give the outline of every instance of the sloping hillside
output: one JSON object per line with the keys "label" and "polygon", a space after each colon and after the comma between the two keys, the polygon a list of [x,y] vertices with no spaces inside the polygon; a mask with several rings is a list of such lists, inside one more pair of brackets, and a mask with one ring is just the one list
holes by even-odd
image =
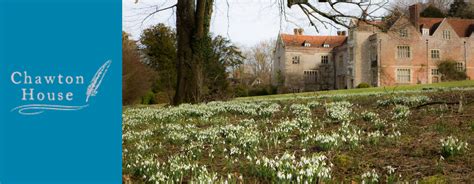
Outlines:
{"label": "sloping hillside", "polygon": [[432,183],[474,183],[474,154],[471,150],[474,143],[474,94],[473,81],[459,83],[446,83],[434,85],[412,86],[385,89],[378,88],[281,95],[266,97],[242,98],[227,102],[212,102],[207,104],[191,105],[186,104],[178,107],[129,107],[124,110],[123,135],[123,171],[125,182],[142,182],[151,183],[168,181],[177,183],[197,181],[219,183],[306,183],[324,182],[329,183],[347,183],[352,181],[370,183],[407,181],[411,182],[418,181]]}

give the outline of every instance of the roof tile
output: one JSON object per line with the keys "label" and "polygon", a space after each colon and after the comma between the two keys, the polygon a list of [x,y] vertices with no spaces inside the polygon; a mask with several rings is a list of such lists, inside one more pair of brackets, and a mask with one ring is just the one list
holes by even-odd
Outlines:
{"label": "roof tile", "polygon": [[474,19],[450,19],[452,18],[448,19],[448,22],[458,35],[458,36],[463,37],[469,37],[474,30]]}
{"label": "roof tile", "polygon": [[[460,38],[461,37],[469,37],[474,30],[474,19],[466,19],[450,18],[446,18],[447,21],[451,26]],[[445,18],[420,18],[419,23],[423,28],[429,28],[431,33],[435,32],[438,27],[444,19]]]}
{"label": "roof tile", "polygon": [[316,47],[323,47],[324,44],[329,44],[329,48],[333,48],[342,45],[346,41],[347,37],[345,36],[317,36],[301,35],[281,34],[281,38],[287,47],[288,46],[299,46],[303,47],[303,46],[305,42],[309,42],[313,48]]}

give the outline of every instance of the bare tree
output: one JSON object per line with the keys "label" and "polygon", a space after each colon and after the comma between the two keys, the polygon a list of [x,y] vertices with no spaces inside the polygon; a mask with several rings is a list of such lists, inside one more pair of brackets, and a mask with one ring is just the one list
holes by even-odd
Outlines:
{"label": "bare tree", "polygon": [[409,13],[409,6],[410,6],[417,3],[426,3],[426,5],[431,5],[441,10],[446,13],[449,9],[451,3],[452,5],[453,1],[454,0],[427,0],[429,1],[421,0],[396,0],[398,1],[393,1],[390,5],[390,9],[399,11],[406,15],[410,14]]}
{"label": "bare tree", "polygon": [[152,82],[155,78],[155,74],[153,71],[140,61],[140,56],[136,42],[130,39],[128,34],[122,31],[122,68],[122,83],[123,105],[127,105],[135,103],[141,99],[147,92],[151,90]]}
{"label": "bare tree", "polygon": [[358,26],[352,24],[350,20],[358,20],[371,24],[378,27],[378,24],[373,24],[372,20],[379,20],[383,18],[383,15],[377,13],[383,10],[388,10],[384,8],[389,6],[389,0],[354,0],[350,1],[340,0],[328,0],[314,1],[310,2],[309,0],[288,0],[287,6],[290,8],[297,5],[307,17],[313,27],[319,32],[318,25],[322,25],[326,29],[331,26],[337,28],[337,25],[341,25],[347,28]]}
{"label": "bare tree", "polygon": [[264,84],[270,84],[271,66],[273,55],[273,51],[275,47],[275,43],[277,43],[273,40],[266,40],[268,41],[263,41],[252,47],[248,50],[247,50],[245,54],[247,59],[246,64],[252,69],[252,73],[254,78],[260,78]]}

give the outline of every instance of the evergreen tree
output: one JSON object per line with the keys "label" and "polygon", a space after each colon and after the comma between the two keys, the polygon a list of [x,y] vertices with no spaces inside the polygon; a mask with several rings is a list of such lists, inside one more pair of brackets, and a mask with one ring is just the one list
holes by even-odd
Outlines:
{"label": "evergreen tree", "polygon": [[219,100],[229,98],[231,93],[228,78],[228,69],[236,67],[243,63],[244,57],[241,52],[239,48],[234,45],[231,41],[221,36],[217,36],[210,40],[211,47],[210,45],[211,50],[206,54],[207,60],[204,66],[205,70],[205,85],[204,98],[207,100]]}
{"label": "evergreen tree", "polygon": [[158,81],[154,83],[154,92],[164,92],[167,94],[169,102],[173,100],[173,95],[176,88],[176,56],[177,52],[176,43],[176,35],[175,31],[171,28],[163,24],[159,24],[143,31],[140,42],[143,46],[142,51],[146,56],[145,63],[147,64],[157,72],[158,72],[159,77]]}
{"label": "evergreen tree", "polygon": [[455,0],[450,6],[450,8],[448,14],[450,17],[454,17],[470,19],[474,19],[474,8],[472,4],[469,4],[467,3],[463,0]]}
{"label": "evergreen tree", "polygon": [[447,16],[439,9],[434,6],[431,5],[429,6],[422,12],[421,12],[420,16],[422,17],[433,18],[443,18]]}

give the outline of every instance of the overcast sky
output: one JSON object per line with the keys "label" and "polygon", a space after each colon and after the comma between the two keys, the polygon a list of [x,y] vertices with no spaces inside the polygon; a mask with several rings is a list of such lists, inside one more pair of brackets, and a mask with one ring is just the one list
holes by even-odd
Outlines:
{"label": "overcast sky", "polygon": [[[305,34],[319,35],[335,34],[338,30],[332,27],[326,30],[321,27],[320,33],[316,33],[315,29],[309,25],[309,21],[299,8],[295,6],[291,9],[286,8],[286,18],[280,16],[278,5],[274,4],[274,0],[215,0],[215,6],[211,24],[211,32],[230,38],[234,42],[242,46],[251,46],[263,40],[275,39],[279,33],[292,33],[294,27],[301,27],[305,29]],[[160,8],[164,8],[174,4],[177,0],[139,0],[137,4],[134,0],[123,0],[123,30],[131,34],[133,39],[137,40],[140,36],[142,30],[156,24],[161,23],[174,27],[175,23],[174,10],[171,9],[154,15],[144,21],[145,17],[155,10],[156,5]],[[327,8],[325,3],[317,3],[319,8]],[[351,11],[349,8],[344,11]]]}

